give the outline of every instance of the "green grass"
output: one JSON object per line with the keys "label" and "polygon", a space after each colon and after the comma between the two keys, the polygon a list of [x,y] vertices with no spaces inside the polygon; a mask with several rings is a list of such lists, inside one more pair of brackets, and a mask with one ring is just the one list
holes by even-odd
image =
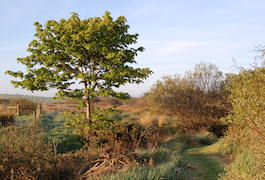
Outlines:
{"label": "green grass", "polygon": [[193,141],[197,142],[197,143],[186,150],[183,154],[183,158],[188,164],[189,171],[192,179],[201,180],[215,180],[219,179],[220,174],[224,172],[224,166],[222,158],[223,158],[222,154],[219,151],[219,143],[216,138],[213,134],[206,132],[203,133],[195,134],[190,137]]}
{"label": "green grass", "polygon": [[84,145],[84,141],[83,140],[80,136],[72,134],[72,133],[71,129],[65,127],[64,124],[66,120],[64,113],[52,113],[50,114],[42,115],[41,118],[41,122],[40,126],[43,128],[44,132],[44,136],[46,140],[57,144],[57,152],[60,153],[64,153],[70,151],[77,150],[81,149]]}
{"label": "green grass", "polygon": [[210,152],[207,152],[208,144],[216,142],[217,139],[213,137],[207,133],[201,134],[195,134],[191,135],[183,134],[177,134],[172,136],[163,143],[160,144],[160,147],[152,151],[145,150],[143,149],[139,149],[136,151],[141,161],[152,158],[156,162],[154,166],[139,165],[139,166],[132,168],[125,172],[121,172],[103,177],[102,180],[108,180],[106,179],[115,180],[156,180],[164,179],[167,180],[216,180],[219,178],[219,174],[224,171],[223,167],[223,163],[221,160],[222,156],[219,154],[214,154]]}
{"label": "green grass", "polygon": [[182,155],[177,151],[173,151],[166,148],[164,148],[160,147],[153,151],[143,150],[138,150],[137,152],[141,161],[144,161],[152,158],[156,164],[152,166],[150,165],[140,165],[136,167],[130,169],[126,172],[121,172],[103,177],[102,176],[101,180],[158,180],[165,179],[169,180],[184,179],[182,180],[187,179],[187,175],[184,169],[185,169],[186,164],[185,163],[182,159]]}
{"label": "green grass", "polygon": [[[72,131],[64,126],[66,119],[64,115],[64,113],[53,113],[49,114],[42,114],[41,117],[41,122],[38,124],[36,124],[36,127],[40,129],[40,133],[44,136],[44,140],[50,143],[52,143],[56,144],[57,153],[63,153],[74,150],[77,150],[83,147],[84,145],[83,139],[79,136],[72,134]],[[16,125],[35,125],[32,115],[21,115],[23,116],[16,117],[15,122],[16,120]]]}
{"label": "green grass", "polygon": [[184,160],[189,163],[188,167],[190,168],[190,174],[193,179],[204,180],[216,180],[219,178],[219,174],[224,172],[224,167],[222,164],[221,160],[221,156],[217,154],[208,154],[198,153],[196,149],[191,149],[190,151],[186,152],[184,156]]}
{"label": "green grass", "polygon": [[29,124],[33,122],[33,115],[22,115],[20,116],[15,116],[15,125],[22,125]]}

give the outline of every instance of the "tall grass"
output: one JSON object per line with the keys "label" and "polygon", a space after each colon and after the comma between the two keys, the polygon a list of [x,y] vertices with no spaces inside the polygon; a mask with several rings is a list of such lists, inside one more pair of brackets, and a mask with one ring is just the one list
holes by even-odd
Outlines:
{"label": "tall grass", "polygon": [[182,158],[181,154],[177,151],[171,151],[166,148],[157,148],[157,149],[153,151],[149,150],[145,150],[139,151],[138,152],[140,155],[140,160],[145,161],[147,161],[145,165],[140,165],[136,167],[132,168],[125,172],[126,171],[119,172],[116,174],[105,176],[100,179],[103,180],[157,180],[164,179],[171,180],[182,179],[186,179],[188,174],[185,170],[186,165]]}

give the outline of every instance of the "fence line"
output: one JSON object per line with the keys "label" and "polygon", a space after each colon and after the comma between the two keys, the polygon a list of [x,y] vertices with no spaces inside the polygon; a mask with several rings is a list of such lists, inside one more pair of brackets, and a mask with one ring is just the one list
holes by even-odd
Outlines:
{"label": "fence line", "polygon": [[41,104],[41,112],[45,113],[56,112],[65,112],[63,111],[77,112],[84,111],[84,108],[80,108],[79,109],[78,104],[48,104],[44,103],[46,104]]}
{"label": "fence line", "polygon": [[75,112],[79,112],[84,111],[84,108],[80,108],[79,109],[78,104],[50,104],[44,103],[46,104],[38,104],[35,110],[23,109],[23,107],[18,104],[16,105],[0,104],[0,114],[1,112],[10,113],[19,116],[23,113],[24,114],[32,114],[33,118],[33,121],[36,123],[40,121],[41,120],[40,118],[42,113],[64,112],[66,111]]}
{"label": "fence line", "polygon": [[20,114],[20,109],[19,104],[15,105],[0,104],[0,112],[7,112],[13,114],[15,114],[19,116]]}

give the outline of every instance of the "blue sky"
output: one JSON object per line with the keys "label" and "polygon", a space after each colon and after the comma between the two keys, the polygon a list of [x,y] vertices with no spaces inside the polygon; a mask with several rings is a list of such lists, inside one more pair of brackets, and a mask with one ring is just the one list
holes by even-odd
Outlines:
{"label": "blue sky", "polygon": [[[7,70],[24,70],[23,66],[17,63],[16,58],[26,56],[27,45],[34,37],[34,28],[33,23],[37,21],[43,24],[48,20],[55,19],[68,18],[72,12],[78,13],[82,19],[95,16],[102,16],[105,11],[111,11],[113,18],[121,15],[126,17],[131,28],[132,33],[136,32],[140,34],[138,44],[145,47],[146,51],[137,57],[137,62],[140,67],[148,66],[154,71],[154,75],[140,85],[128,85],[120,89],[128,92],[133,96],[139,96],[148,90],[156,80],[160,79],[164,75],[182,73],[192,68],[197,63],[202,62],[210,62],[219,66],[222,71],[229,72],[235,70],[233,60],[234,58],[238,65],[245,66],[253,62],[254,56],[258,55],[255,50],[258,45],[265,45],[265,23],[264,19],[265,15],[265,0],[145,0],[56,0],[0,0],[0,85],[1,83],[0,93],[21,94],[31,94],[31,92],[14,88],[8,83],[12,78],[3,74]],[[56,91],[52,90],[47,92],[35,93],[35,95],[52,96]]]}

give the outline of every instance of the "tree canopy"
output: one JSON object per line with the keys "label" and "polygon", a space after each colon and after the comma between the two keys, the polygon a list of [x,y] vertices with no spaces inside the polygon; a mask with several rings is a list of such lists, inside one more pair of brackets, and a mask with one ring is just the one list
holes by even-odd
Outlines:
{"label": "tree canopy", "polygon": [[[69,19],[62,19],[58,21],[54,20],[48,20],[44,26],[38,22],[35,23],[36,32],[35,39],[30,42],[27,50],[30,55],[22,58],[17,58],[18,62],[23,64],[27,67],[27,72],[19,72],[7,71],[6,73],[14,77],[22,79],[19,81],[10,81],[16,87],[21,87],[28,90],[35,91],[44,91],[53,88],[58,89],[55,97],[68,97],[89,100],[96,96],[111,96],[121,98],[129,97],[127,93],[114,91],[114,87],[117,88],[127,83],[140,83],[149,76],[153,72],[148,68],[136,68],[131,65],[136,63],[135,57],[145,49],[142,47],[135,47],[131,45],[137,44],[138,34],[128,34],[129,26],[126,22],[126,17],[120,16],[114,21],[109,12],[106,12],[104,16],[100,17],[95,17],[81,20],[77,13],[73,13]],[[81,84],[81,86],[74,86],[74,84]]]}

